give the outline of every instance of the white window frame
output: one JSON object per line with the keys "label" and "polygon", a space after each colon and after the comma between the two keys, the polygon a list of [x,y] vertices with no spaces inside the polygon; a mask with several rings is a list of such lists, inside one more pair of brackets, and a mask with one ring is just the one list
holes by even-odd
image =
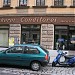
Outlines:
{"label": "white window frame", "polygon": [[27,1],[29,0],[19,0],[19,6],[27,6]]}

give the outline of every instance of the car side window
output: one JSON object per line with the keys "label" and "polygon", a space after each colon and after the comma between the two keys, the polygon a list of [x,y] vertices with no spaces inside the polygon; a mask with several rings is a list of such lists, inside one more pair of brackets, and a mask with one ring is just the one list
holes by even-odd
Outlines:
{"label": "car side window", "polygon": [[15,46],[17,47],[13,47],[8,50],[7,53],[23,53],[23,47],[19,46]]}
{"label": "car side window", "polygon": [[38,54],[39,52],[40,51],[36,48],[31,47],[27,47],[24,49],[24,53],[31,54]]}

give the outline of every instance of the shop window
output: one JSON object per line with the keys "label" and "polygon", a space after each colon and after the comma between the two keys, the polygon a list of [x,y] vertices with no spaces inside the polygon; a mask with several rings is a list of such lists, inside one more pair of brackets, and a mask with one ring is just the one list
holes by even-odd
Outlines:
{"label": "shop window", "polygon": [[12,0],[4,0],[3,3],[3,7],[10,7],[11,1]]}
{"label": "shop window", "polygon": [[63,0],[54,0],[54,6],[63,6]]}
{"label": "shop window", "polygon": [[45,0],[36,0],[36,6],[45,6]]}
{"label": "shop window", "polygon": [[19,6],[27,6],[27,0],[19,0]]}
{"label": "shop window", "polygon": [[70,26],[69,29],[69,49],[71,50],[75,50],[75,26]]}
{"label": "shop window", "polygon": [[22,43],[28,43],[31,44],[29,43],[36,44],[40,44],[40,28],[41,30],[40,25],[22,25],[22,36],[21,34],[22,38],[21,41],[22,39]]}
{"label": "shop window", "polygon": [[54,43],[54,49],[58,49],[67,50],[75,50],[75,26],[70,26],[72,25],[68,26],[55,26],[55,33],[54,38],[55,42]]}
{"label": "shop window", "polygon": [[63,50],[68,48],[68,44],[67,46],[68,42],[68,26],[55,26],[55,38],[54,36],[55,40],[54,38],[55,42],[54,45],[55,43],[55,49],[62,49]]}

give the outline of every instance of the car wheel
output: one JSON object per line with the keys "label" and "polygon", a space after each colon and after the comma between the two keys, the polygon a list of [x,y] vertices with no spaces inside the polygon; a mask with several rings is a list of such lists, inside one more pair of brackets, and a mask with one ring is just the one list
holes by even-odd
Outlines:
{"label": "car wheel", "polygon": [[32,62],[30,67],[32,67],[30,68],[34,71],[36,71],[40,70],[41,66],[42,65],[38,62]]}
{"label": "car wheel", "polygon": [[52,62],[52,67],[55,67],[56,65],[56,63],[54,62]]}

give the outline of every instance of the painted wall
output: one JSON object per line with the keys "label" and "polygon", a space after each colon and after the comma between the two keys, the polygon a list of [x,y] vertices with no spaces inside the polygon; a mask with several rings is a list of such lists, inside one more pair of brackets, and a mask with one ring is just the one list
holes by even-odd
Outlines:
{"label": "painted wall", "polygon": [[[49,7],[52,6],[54,4],[53,1],[54,0],[48,0],[44,1],[47,2],[44,4],[48,6],[48,8],[43,8],[35,9],[31,6],[35,6],[36,4],[36,0],[31,0],[33,1],[29,0],[28,1],[28,6],[30,6],[30,8],[26,9],[15,9],[16,6],[19,6],[19,0],[11,0],[11,7],[13,7],[13,9],[3,9],[5,10],[1,9],[0,10],[0,14],[75,14],[74,10],[75,12],[75,8],[70,8],[70,7],[72,4],[72,0],[64,0],[64,5],[68,7],[66,8],[53,8]],[[3,5],[3,0],[0,0],[0,9]]]}

